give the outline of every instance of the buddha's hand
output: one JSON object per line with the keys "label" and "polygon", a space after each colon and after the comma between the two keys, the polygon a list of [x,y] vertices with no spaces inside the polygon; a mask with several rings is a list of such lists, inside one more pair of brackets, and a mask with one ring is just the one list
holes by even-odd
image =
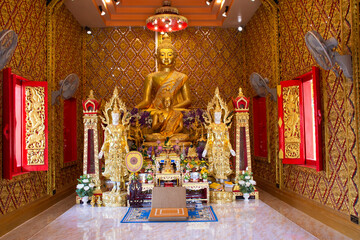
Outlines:
{"label": "buddha's hand", "polygon": [[231,149],[230,152],[232,156],[236,156],[236,152],[235,151]]}
{"label": "buddha's hand", "polygon": [[207,150],[204,150],[202,154],[202,157],[205,158],[207,153]]}
{"label": "buddha's hand", "polygon": [[98,157],[99,159],[103,159],[102,158],[104,154],[104,152],[102,151],[100,151]]}

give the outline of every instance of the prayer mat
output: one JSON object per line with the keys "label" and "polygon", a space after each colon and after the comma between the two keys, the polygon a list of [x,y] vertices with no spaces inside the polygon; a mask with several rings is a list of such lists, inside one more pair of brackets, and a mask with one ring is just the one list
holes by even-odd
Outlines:
{"label": "prayer mat", "polygon": [[[212,207],[210,206],[204,206],[204,208],[199,210],[197,210],[194,208],[188,208],[188,213],[189,217],[187,221],[181,221],[184,222],[217,222],[218,220],[216,215]],[[122,218],[121,223],[140,223],[165,222],[163,221],[148,221],[148,218],[151,211],[151,208],[129,208],[123,219]],[[176,222],[180,222],[178,221],[173,221]]]}

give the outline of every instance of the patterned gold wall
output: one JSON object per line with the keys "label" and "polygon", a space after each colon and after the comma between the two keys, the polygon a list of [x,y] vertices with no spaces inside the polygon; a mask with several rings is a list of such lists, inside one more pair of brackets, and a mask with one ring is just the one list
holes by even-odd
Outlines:
{"label": "patterned gold wall", "polygon": [[[143,82],[146,75],[155,71],[155,57],[154,52],[155,46],[154,33],[142,28],[107,28],[103,29],[94,29],[93,34],[88,36],[86,40],[85,59],[86,64],[85,73],[85,94],[92,88],[97,98],[108,98],[116,85],[121,89],[120,95],[129,107],[133,107],[141,101],[142,95]],[[205,107],[214,93],[216,86],[219,86],[221,95],[227,100],[237,95],[239,86],[245,75],[243,67],[243,56],[239,50],[243,47],[241,43],[240,35],[236,29],[205,28],[189,28],[184,31],[171,34],[173,42],[179,54],[176,63],[176,70],[185,73],[189,76],[189,84],[191,91],[194,108]]]}
{"label": "patterned gold wall", "polygon": [[[55,28],[55,83],[58,83],[68,75],[75,72],[81,80],[83,67],[82,62],[82,32],[83,34],[82,28],[76,20],[63,4],[54,12]],[[56,191],[70,184],[74,184],[79,177],[82,171],[83,140],[82,105],[82,86],[81,84],[74,97],[77,99],[77,140],[77,161],[69,164],[63,164],[63,123],[64,119],[63,112],[63,101],[59,101],[61,102],[60,106],[56,107],[55,114],[55,119],[59,120],[55,127],[55,134],[57,137],[57,146],[62,146],[56,148],[55,156],[59,156],[59,160],[56,161],[55,170],[55,181]]]}
{"label": "patterned gold wall", "polygon": [[[348,83],[343,75],[337,78],[332,72],[321,70],[321,88],[323,115],[323,156],[325,164],[325,171],[317,172],[315,170],[293,165],[285,165],[283,171],[279,171],[282,187],[347,214],[358,215],[359,210],[357,185],[359,184],[359,177],[357,171],[358,166],[357,162],[358,151],[356,139],[356,132],[355,95],[357,90],[352,83]],[[339,52],[349,54],[354,46],[351,26],[352,22],[351,7],[353,1],[347,0],[343,1],[335,0],[322,1],[314,0],[301,1],[281,0],[278,5],[280,18],[279,25],[280,53],[280,81],[288,80],[308,72],[316,63],[307,50],[304,40],[305,33],[310,30],[316,30],[326,39],[334,36],[339,42]],[[263,8],[260,8],[247,26],[253,26],[258,34],[248,34],[246,40],[255,42],[259,39],[265,38],[272,42],[264,26],[269,24],[269,20],[264,17]],[[271,164],[255,161],[254,172],[264,179],[275,184],[276,180],[273,173],[276,168],[274,159],[271,159]],[[252,66],[269,75],[264,69],[264,64],[268,69],[273,61],[265,58],[261,62],[253,53],[246,51],[247,60],[254,59],[252,64],[246,62],[248,66]],[[273,142],[278,141],[276,128],[271,128],[270,133]],[[260,51],[266,52],[269,44],[264,44]],[[276,84],[276,80],[272,85]]]}
{"label": "patterned gold wall", "polygon": [[[270,87],[275,88],[277,79],[276,70],[274,66],[276,54],[276,39],[271,36],[276,34],[274,22],[276,15],[272,14],[271,8],[267,3],[263,3],[257,11],[255,17],[252,18],[246,26],[243,37],[245,42],[245,65],[247,84],[250,85],[249,80],[250,76],[253,72],[257,72],[263,77],[269,79],[270,83]],[[276,178],[276,157],[277,141],[269,141],[268,144],[270,148],[268,152],[270,153],[270,163],[265,159],[254,157],[253,171],[256,176],[274,182]],[[277,104],[268,98],[267,103],[268,112],[270,113],[267,129],[271,131],[272,137],[275,138],[277,133]],[[252,114],[250,114],[251,142],[253,142]],[[255,96],[256,93],[252,89],[245,94],[250,97]],[[250,105],[252,108],[252,100]],[[274,119],[276,121],[270,121]]]}
{"label": "patterned gold wall", "polygon": [[[19,1],[5,0],[0,2],[0,32],[4,29],[13,29],[18,35],[18,45],[10,62],[6,67],[11,67],[13,72],[30,80],[42,81],[46,81],[46,18],[45,14],[46,10],[46,0],[25,0]],[[11,181],[0,179],[0,214],[4,214],[12,211],[24,205],[42,197],[46,194],[46,185],[47,177],[46,172],[33,172],[14,177]],[[0,114],[2,114],[3,107],[2,102],[2,81],[1,84],[0,94],[1,108]],[[2,158],[0,163],[1,175],[2,173]]]}
{"label": "patterned gold wall", "polygon": [[[0,2],[0,31],[4,29],[13,29],[18,35],[19,41],[13,57],[7,67],[11,67],[13,72],[30,80],[43,81],[48,81],[47,76],[47,41],[46,0],[26,0],[14,1],[6,0]],[[81,79],[82,67],[82,47],[81,35],[82,31],[80,26],[65,7],[60,5],[54,13],[56,26],[54,34],[55,58],[55,79],[56,84],[68,74],[74,72],[78,74]],[[2,179],[0,181],[0,213],[5,214],[15,210],[46,195],[49,180],[46,172],[32,172],[14,177],[11,181]],[[53,119],[49,118],[49,126],[54,126],[56,137],[55,139],[49,139],[49,160],[54,162],[55,168],[54,170],[56,182],[54,188],[58,190],[73,183],[81,173],[81,161],[82,153],[79,149],[78,156],[78,161],[73,166],[62,166],[62,148],[58,148],[61,141],[58,136],[62,136],[62,106],[58,107],[50,107],[49,112],[54,110],[61,115]],[[78,146],[82,146],[82,135],[81,88],[78,94],[78,124],[79,128],[78,139]],[[48,82],[48,86],[50,91],[58,89],[52,82]],[[49,130],[49,136],[54,135],[51,128]],[[2,174],[2,158],[0,164],[0,171]],[[4,107],[1,102],[1,108],[0,115]],[[2,95],[2,84],[0,91]],[[49,95],[49,102],[51,98]]]}

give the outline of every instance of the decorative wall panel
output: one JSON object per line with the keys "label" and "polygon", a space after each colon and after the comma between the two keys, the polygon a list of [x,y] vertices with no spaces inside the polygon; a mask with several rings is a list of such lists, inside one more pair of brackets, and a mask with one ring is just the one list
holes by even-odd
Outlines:
{"label": "decorative wall panel", "polygon": [[[15,1],[5,0],[0,2],[0,31],[4,29],[13,29],[18,34],[19,42],[13,57],[7,67],[11,67],[14,73],[30,80],[43,81],[50,81],[47,78],[47,70],[51,70],[55,72],[55,82],[48,82],[49,91],[58,90],[58,82],[69,74],[75,72],[81,79],[82,67],[82,42],[81,37],[82,29],[71,14],[60,2],[55,13],[54,46],[47,46],[50,48],[55,48],[55,54],[54,58],[56,68],[52,69],[48,69],[47,58],[48,50],[46,44],[48,38],[46,30],[46,0],[25,0]],[[50,181],[46,172],[31,172],[14,177],[11,181],[0,178],[0,214],[6,214],[15,210],[46,195]],[[82,151],[78,148],[78,160],[75,165],[69,166],[63,166],[62,150],[58,146],[62,144],[58,137],[63,135],[62,122],[62,105],[58,107],[49,106],[49,110],[59,114],[54,118],[49,118],[49,161],[54,165],[55,179],[54,189],[58,190],[64,187],[74,184],[77,178],[81,173],[82,155]],[[78,100],[78,141],[78,145],[82,146],[82,114],[81,107],[82,92],[80,88],[76,96]],[[0,160],[0,171],[2,174],[2,160]],[[1,86],[0,93],[2,95],[2,84]],[[4,108],[1,102],[1,107]]]}
{"label": "decorative wall panel", "polygon": [[[323,127],[325,133],[323,139],[323,154],[326,171],[320,172],[304,167],[285,164],[282,172],[281,163],[279,172],[280,178],[280,186],[347,214],[357,215],[360,209],[358,201],[358,187],[359,181],[358,170],[358,149],[356,139],[357,127],[355,105],[355,96],[358,90],[341,75],[337,77],[332,72],[321,70],[321,76]],[[325,1],[315,0],[297,1],[283,0],[278,3],[279,11],[280,64],[276,67],[280,69],[280,80],[290,80],[309,71],[313,65],[317,65],[307,49],[304,40],[305,33],[310,30],[316,30],[326,39],[334,36],[339,42],[338,51],[343,54],[350,53],[354,45],[351,26],[352,18],[350,8],[352,1],[329,0]],[[255,70],[265,75],[272,75],[265,70],[270,71],[273,61],[271,57],[265,58],[258,58],[259,54],[269,51],[272,39],[265,30],[267,26],[271,26],[271,21],[265,17],[263,6],[256,13],[247,26],[245,40],[254,44],[265,39],[263,43],[258,45],[259,50],[253,49],[246,52],[246,62],[247,70]],[[256,176],[273,183],[277,182],[272,173],[277,167],[271,158],[271,164],[255,161],[254,171]],[[277,130],[273,127],[270,131],[272,142],[277,141]],[[270,84],[278,84],[270,80]],[[272,149],[276,154],[278,149]]]}
{"label": "decorative wall panel", "polygon": [[[59,88],[58,83],[72,73],[76,73],[82,80],[82,34],[83,32],[81,27],[71,13],[67,9],[63,4],[54,11],[55,34],[54,38],[55,42],[55,84],[54,86],[56,90]],[[77,161],[70,163],[70,165],[63,163],[63,112],[63,101],[61,100],[60,106],[54,107],[55,109],[54,113],[58,123],[54,125],[54,129],[57,143],[56,144],[57,147],[55,151],[56,160],[55,171],[55,184],[57,191],[67,185],[76,183],[76,179],[82,174],[82,149],[78,147],[77,157]],[[77,99],[77,146],[83,146],[83,142],[82,104],[82,86],[81,84],[74,97]]]}
{"label": "decorative wall panel", "polygon": [[[4,0],[0,2],[0,32],[4,29],[13,29],[18,35],[18,45],[10,62],[6,67],[12,67],[12,72],[29,80],[46,81],[46,18],[45,13],[46,5],[46,1],[42,0],[26,0],[18,1]],[[40,198],[46,194],[46,183],[47,179],[46,172],[33,172],[14,177],[11,181],[0,178],[0,214],[5,214]],[[2,102],[2,81],[0,84],[0,103],[1,109],[0,114],[2,114],[3,105]],[[2,155],[0,155],[0,174],[2,174]],[[0,121],[0,127],[2,130],[2,121]]]}
{"label": "decorative wall panel", "polygon": [[[142,100],[142,91],[144,79],[147,74],[155,71],[155,34],[143,28],[106,28],[104,29],[93,29],[93,34],[87,36],[86,42],[85,57],[86,66],[85,71],[85,94],[92,88],[95,92],[95,97],[99,99],[108,98],[116,85],[120,90],[120,96],[126,103],[127,107],[133,107]],[[243,65],[243,56],[241,52],[241,44],[240,33],[235,29],[205,28],[189,28],[184,31],[171,33],[172,41],[179,53],[175,65],[176,70],[184,73],[189,76],[188,82],[191,89],[193,108],[202,108],[206,106],[217,86],[219,86],[221,94],[227,101],[236,96],[239,87],[245,76]]]}
{"label": "decorative wall panel", "polygon": [[[269,79],[269,84],[271,88],[276,87],[277,83],[276,60],[277,52],[276,54],[277,39],[273,37],[276,33],[277,29],[276,20],[276,16],[268,3],[263,2],[253,17],[246,26],[243,37],[245,42],[245,69],[246,76],[244,81],[250,89],[250,84],[249,80],[250,76],[253,72],[257,72],[263,77]],[[270,131],[271,141],[268,141],[268,162],[261,158],[253,157],[253,171],[255,176],[266,180],[266,181],[275,183],[276,179],[276,165],[278,141],[275,137],[277,137],[277,103],[272,101],[268,97],[267,102],[267,112],[271,113],[268,117],[267,131]],[[254,143],[253,137],[252,112],[250,115],[250,123],[251,143]],[[256,94],[252,89],[244,94],[252,98]],[[252,154],[253,152],[253,144],[252,145]]]}

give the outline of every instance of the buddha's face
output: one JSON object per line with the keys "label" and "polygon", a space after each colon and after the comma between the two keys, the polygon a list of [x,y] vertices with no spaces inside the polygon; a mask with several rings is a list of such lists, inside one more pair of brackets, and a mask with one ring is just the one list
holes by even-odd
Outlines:
{"label": "buddha's face", "polygon": [[172,65],[175,59],[175,55],[173,50],[169,48],[167,49],[160,49],[159,52],[159,59],[161,64],[165,66],[169,66]]}
{"label": "buddha's face", "polygon": [[167,109],[168,108],[171,106],[171,98],[170,97],[166,97],[164,100],[164,105]]}
{"label": "buddha's face", "polygon": [[222,114],[221,112],[215,112],[214,115],[214,122],[216,123],[220,123],[221,122],[221,118]]}

